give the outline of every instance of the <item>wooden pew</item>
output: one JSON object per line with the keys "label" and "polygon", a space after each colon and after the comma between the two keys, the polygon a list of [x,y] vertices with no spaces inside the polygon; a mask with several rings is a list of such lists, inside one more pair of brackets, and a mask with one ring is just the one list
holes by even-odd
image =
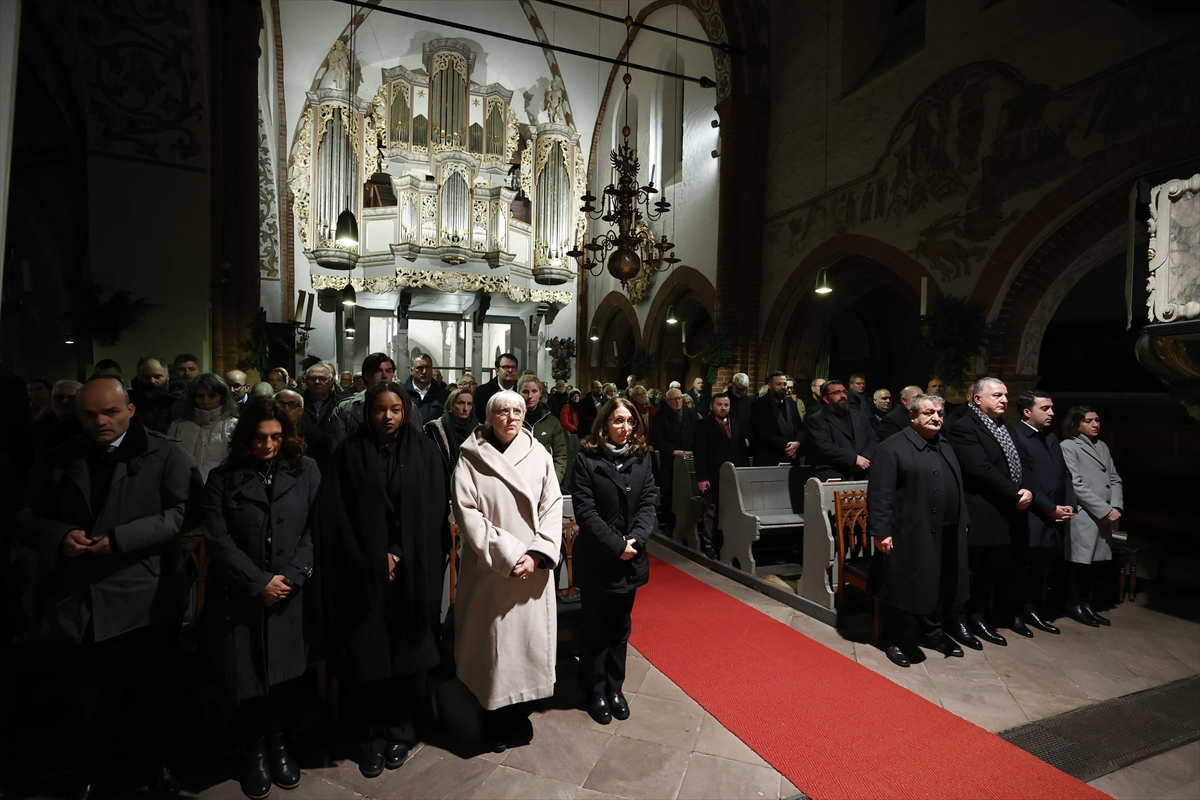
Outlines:
{"label": "wooden pew", "polygon": [[701,552],[697,529],[702,519],[704,506],[696,485],[695,464],[692,459],[679,455],[675,457],[672,482],[673,490],[673,511],[676,521],[673,537],[690,549]]}
{"label": "wooden pew", "polygon": [[719,526],[724,535],[724,542],[720,552],[721,563],[757,577],[754,547],[763,534],[784,533],[798,536],[804,525],[804,516],[793,511],[789,488],[790,467],[783,466],[757,467],[736,467],[727,461],[721,468],[719,515]]}
{"label": "wooden pew", "polygon": [[805,483],[804,498],[805,518],[807,522],[804,544],[804,568],[798,587],[798,594],[818,605],[831,610],[838,609],[838,601],[845,578],[838,559],[838,538],[836,534],[837,512],[837,493],[867,490],[867,481],[823,482],[816,478],[811,478]]}

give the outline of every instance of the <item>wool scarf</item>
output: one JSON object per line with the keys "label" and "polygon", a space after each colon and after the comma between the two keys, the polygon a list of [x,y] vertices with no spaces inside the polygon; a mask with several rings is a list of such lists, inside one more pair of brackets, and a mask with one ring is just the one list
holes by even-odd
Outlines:
{"label": "wool scarf", "polygon": [[1008,464],[1011,478],[1015,483],[1020,483],[1022,473],[1020,458],[1008,429],[987,417],[977,405],[972,402],[967,405],[979,418],[992,436],[996,439],[1002,448]]}

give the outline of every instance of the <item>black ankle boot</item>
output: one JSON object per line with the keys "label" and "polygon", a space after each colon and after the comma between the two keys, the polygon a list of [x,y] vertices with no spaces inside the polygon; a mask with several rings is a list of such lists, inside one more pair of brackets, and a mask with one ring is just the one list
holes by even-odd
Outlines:
{"label": "black ankle boot", "polygon": [[268,765],[266,742],[260,738],[246,746],[244,771],[240,786],[244,794],[253,800],[261,800],[270,794],[272,786],[272,778],[270,769]]}
{"label": "black ankle boot", "polygon": [[293,789],[300,783],[301,777],[300,770],[288,753],[282,732],[269,735],[267,742],[270,769],[274,783],[284,789],[288,790]]}

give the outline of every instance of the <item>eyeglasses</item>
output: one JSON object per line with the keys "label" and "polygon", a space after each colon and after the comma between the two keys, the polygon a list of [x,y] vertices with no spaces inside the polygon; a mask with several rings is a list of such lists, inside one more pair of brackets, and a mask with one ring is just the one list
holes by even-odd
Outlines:
{"label": "eyeglasses", "polygon": [[508,408],[503,408],[495,410],[494,415],[496,416],[510,418],[522,418],[524,415],[524,409]]}
{"label": "eyeglasses", "polygon": [[515,364],[511,365],[505,365],[503,364],[498,367],[498,369],[506,371],[514,371],[519,367]]}
{"label": "eyeglasses", "polygon": [[328,376],[309,376],[306,380],[313,382],[320,383],[328,383],[332,381],[332,378]]}

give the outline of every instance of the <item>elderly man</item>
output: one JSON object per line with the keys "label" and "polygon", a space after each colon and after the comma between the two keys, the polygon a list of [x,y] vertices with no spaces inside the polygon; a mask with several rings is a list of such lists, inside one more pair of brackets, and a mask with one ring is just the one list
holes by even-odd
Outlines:
{"label": "elderly man", "polygon": [[659,409],[651,424],[651,441],[656,452],[660,454],[659,472],[661,501],[659,514],[661,526],[668,531],[674,530],[676,520],[673,511],[673,481],[675,458],[680,455],[691,459],[693,452],[695,427],[698,421],[695,415],[684,410],[682,393],[677,386],[667,391],[665,406]]}
{"label": "elderly man", "polygon": [[508,353],[503,353],[495,359],[495,377],[487,383],[479,387],[475,393],[475,411],[477,419],[482,423],[486,423],[486,408],[487,402],[493,395],[502,390],[516,390],[518,375],[519,363],[515,355]]}
{"label": "elderly man", "polygon": [[[139,419],[119,378],[104,375],[91,378],[75,395],[81,432],[50,452],[31,478],[25,506],[13,522],[19,540],[38,551],[56,573],[46,607],[48,629],[76,646],[70,689],[95,688],[96,705],[80,700],[70,732],[88,745],[73,750],[67,763],[83,765],[85,797],[119,765],[140,767],[154,794],[171,781],[165,765],[165,745],[173,739],[161,725],[176,674],[171,660],[181,621],[185,581],[179,567],[181,534],[191,521],[202,488],[197,467],[179,443],[148,429]],[[102,786],[118,797],[128,787]]]}
{"label": "elderly man", "polygon": [[285,388],[289,388],[290,382],[290,376],[287,370],[282,367],[276,367],[267,371],[264,377],[265,381],[270,384],[272,388],[276,393]]}
{"label": "elderly man", "polygon": [[273,400],[282,409],[296,427],[297,435],[306,443],[306,455],[314,459],[320,469],[325,469],[331,452],[331,440],[327,431],[321,427],[314,416],[308,412],[304,395],[293,390],[285,389],[275,394]]}
{"label": "elderly man", "polygon": [[165,433],[176,415],[175,411],[176,403],[183,397],[176,388],[169,386],[169,377],[167,371],[159,359],[151,357],[144,357],[139,360],[130,399],[135,408],[139,419],[149,430]]}
{"label": "elderly man", "polygon": [[422,429],[425,424],[441,417],[447,393],[433,378],[432,358],[426,354],[420,354],[411,359],[410,376],[404,384],[414,408],[418,413],[412,415],[409,420],[417,427]]}
{"label": "elderly man", "polygon": [[[902,390],[899,396],[899,403],[885,414],[879,421],[879,426],[877,432],[878,438],[882,441],[899,432],[906,429],[910,425],[909,406],[912,397],[922,393],[921,387],[914,385],[908,385]],[[949,424],[948,420],[943,419],[944,428]]]}
{"label": "elderly man", "polygon": [[[876,547],[868,587],[883,605],[881,645],[890,661],[904,668],[925,658],[914,647],[915,642],[949,656],[963,657],[963,650],[941,630],[944,618],[961,610],[968,594],[967,535],[969,521],[960,466],[950,443],[943,434],[943,400],[920,392],[909,400],[910,427],[880,445],[873,460],[868,487],[868,529]],[[920,627],[920,638],[914,637],[913,618]]]}
{"label": "elderly man", "polygon": [[304,388],[299,392],[304,398],[304,416],[310,419],[317,427],[326,428],[339,401],[334,390],[334,381],[335,369],[328,361],[320,361],[307,368],[303,375]]}
{"label": "elderly man", "polygon": [[805,443],[805,430],[796,405],[786,393],[786,375],[781,372],[774,372],[768,377],[768,392],[753,401],[750,414],[751,421],[749,453],[754,466],[774,466],[781,463],[794,463]]}
{"label": "elderly man", "polygon": [[341,372],[339,376],[339,383],[337,390],[341,397],[348,397],[354,393],[354,372],[346,370]]}
{"label": "elderly man", "polygon": [[1019,620],[1014,620],[1013,631],[1025,636],[1029,626],[1054,634],[1060,633],[1059,629],[1045,620],[1045,610],[1040,607],[1047,572],[1060,561],[1064,546],[1065,525],[1075,514],[1077,504],[1071,475],[1068,469],[1057,436],[1050,430],[1055,417],[1053,400],[1049,393],[1042,390],[1026,390],[1017,399],[1021,420],[1009,428],[1021,457],[1022,470],[1026,477],[1026,485],[1032,493],[1032,500],[1025,516],[1025,526],[1014,534],[1013,546],[1020,568],[1016,584]]}
{"label": "elderly man", "polygon": [[76,381],[61,380],[54,383],[50,398],[50,412],[34,420],[31,431],[35,444],[41,449],[54,447],[62,443],[76,429],[74,425],[75,415],[75,397],[82,384]]}
{"label": "elderly man", "polygon": [[362,366],[362,374],[365,385],[363,390],[341,401],[334,410],[329,420],[327,428],[331,438],[331,446],[334,450],[347,438],[356,433],[363,423],[365,415],[365,391],[379,382],[391,382],[395,375],[395,364],[391,357],[383,353],[377,352],[368,355],[364,360]]}
{"label": "elderly man", "polygon": [[848,403],[850,410],[868,415],[870,403],[866,395],[867,387],[866,377],[861,373],[855,373],[851,375],[847,386],[848,390]]}
{"label": "elderly man", "polygon": [[687,393],[692,399],[695,411],[702,417],[707,416],[712,399],[712,396],[705,390],[705,379],[702,377],[698,377],[693,380],[693,387]]}
{"label": "elderly man", "polygon": [[1008,404],[1007,388],[1003,382],[993,377],[984,377],[975,382],[966,412],[950,425],[949,434],[961,467],[971,525],[968,536],[968,559],[970,574],[970,591],[964,615],[955,615],[945,630],[960,643],[974,649],[982,649],[979,639],[1001,646],[1008,644],[988,620],[987,614],[994,601],[997,616],[1019,621],[1012,606],[1012,554],[1010,549],[1015,537],[1025,535],[1027,530],[1024,511],[1032,502],[1032,493],[1026,488],[1020,455],[1008,429],[1003,425],[1003,416]]}
{"label": "elderly man", "polygon": [[810,384],[810,396],[804,399],[806,422],[807,417],[820,412],[823,407],[821,400],[821,390],[826,381],[824,378],[814,378]]}
{"label": "elderly man", "polygon": [[833,478],[844,480],[864,479],[879,442],[866,416],[849,410],[846,386],[841,380],[831,379],[821,386],[823,407],[820,412],[809,416],[805,421],[808,449],[808,464],[815,469],[814,476],[824,481]]}
{"label": "elderly man", "polygon": [[234,398],[236,403],[239,407],[244,405],[249,395],[250,387],[247,376],[243,371],[235,369],[225,373],[225,380]]}
{"label": "elderly man", "polygon": [[579,425],[578,433],[581,438],[590,435],[592,427],[600,409],[607,400],[603,393],[603,384],[595,379],[591,384],[589,392],[583,396],[578,405]]}
{"label": "elderly man", "polygon": [[472,373],[463,373],[457,384],[459,388],[465,391],[468,391],[474,395],[475,390],[478,388],[478,384]]}
{"label": "elderly man", "polygon": [[731,462],[736,466],[750,466],[744,443],[744,435],[737,420],[729,417],[729,398],[725,395],[718,395],[713,399],[709,415],[698,422],[694,434],[694,457],[697,488],[705,503],[712,504],[714,511],[710,518],[714,521],[714,528],[710,531],[702,524],[699,536],[702,551],[711,559],[716,559],[721,546],[720,533],[715,527],[715,520],[719,518],[716,507],[719,501],[720,468],[726,462]]}
{"label": "elderly man", "polygon": [[[945,399],[947,388],[947,384],[939,377],[933,374],[928,383],[926,389],[926,393],[944,398]],[[958,408],[959,404],[952,403],[945,400],[945,412],[947,426],[951,421],[951,412]],[[957,420],[958,413],[955,417]]]}
{"label": "elderly man", "polygon": [[[739,422],[747,440],[752,439],[752,408],[757,399],[751,396],[749,389],[750,383],[748,374],[739,372],[734,375],[724,394],[730,398],[730,416]],[[751,446],[748,440],[745,445]]]}

